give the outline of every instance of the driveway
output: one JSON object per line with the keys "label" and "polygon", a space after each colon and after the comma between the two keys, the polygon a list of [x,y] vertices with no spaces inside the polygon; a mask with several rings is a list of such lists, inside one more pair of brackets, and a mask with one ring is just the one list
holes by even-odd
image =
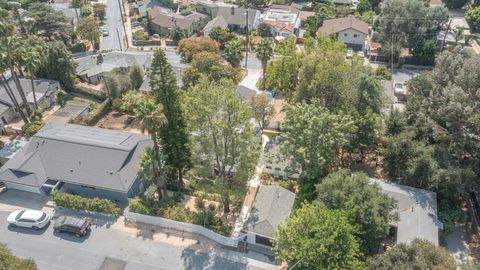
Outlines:
{"label": "driveway", "polygon": [[8,246],[15,255],[25,258],[33,258],[40,269],[57,270],[63,269],[82,270],[112,269],[117,270],[152,269],[188,269],[192,270],[209,269],[275,269],[275,265],[270,265],[248,258],[245,254],[222,249],[216,246],[212,247],[208,250],[199,250],[190,245],[188,247],[169,244],[168,241],[155,241],[137,234],[128,233],[121,220],[114,223],[110,220],[95,219],[91,233],[84,238],[77,238],[71,235],[60,233],[54,233],[51,224],[45,229],[38,231],[20,228],[12,228],[7,225],[6,218],[12,210],[20,208],[45,209],[48,207],[48,200],[36,195],[10,190],[0,195],[0,241]]}
{"label": "driveway", "polygon": [[445,236],[446,249],[454,258],[459,265],[465,263],[473,261],[470,256],[470,251],[467,244],[465,240],[465,229],[464,225],[457,225],[449,235]]}

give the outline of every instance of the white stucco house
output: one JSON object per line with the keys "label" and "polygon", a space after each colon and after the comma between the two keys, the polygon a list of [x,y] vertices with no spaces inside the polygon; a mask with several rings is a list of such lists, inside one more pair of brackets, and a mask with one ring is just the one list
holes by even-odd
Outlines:
{"label": "white stucco house", "polygon": [[368,24],[351,16],[347,16],[347,17],[335,19],[327,20],[324,21],[323,25],[319,28],[317,33],[327,36],[335,35],[338,41],[343,43],[354,50],[359,51],[364,50],[367,40],[369,33],[369,28]]}

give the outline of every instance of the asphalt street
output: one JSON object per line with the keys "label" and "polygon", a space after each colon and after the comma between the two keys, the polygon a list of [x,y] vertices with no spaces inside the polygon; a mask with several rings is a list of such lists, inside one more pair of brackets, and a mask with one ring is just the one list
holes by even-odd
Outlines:
{"label": "asphalt street", "polygon": [[90,234],[83,238],[77,238],[72,235],[61,233],[54,233],[51,224],[45,229],[38,231],[22,228],[10,228],[6,221],[9,211],[0,211],[0,241],[8,246],[15,255],[25,258],[33,258],[41,270],[91,270],[103,269],[122,270],[130,270],[143,269],[148,270],[187,269],[191,270],[210,269],[262,269],[249,266],[249,259],[240,253],[218,249],[214,249],[209,254],[197,252],[191,249],[172,245],[165,243],[137,237],[115,228],[108,228],[107,223],[97,227],[93,226]]}
{"label": "asphalt street", "polygon": [[[103,50],[121,50],[121,49],[125,50],[123,42],[124,30],[123,31],[122,20],[119,5],[119,0],[106,0],[107,7],[106,12],[106,18],[105,27],[109,30],[109,35],[104,37],[101,43],[100,49]],[[121,47],[120,49],[120,43],[122,43]],[[118,34],[116,33],[118,29]],[[120,42],[118,41],[120,37]]]}

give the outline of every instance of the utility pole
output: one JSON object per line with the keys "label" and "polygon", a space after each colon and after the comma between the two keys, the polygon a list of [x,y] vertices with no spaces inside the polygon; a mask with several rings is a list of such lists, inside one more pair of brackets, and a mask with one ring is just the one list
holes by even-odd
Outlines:
{"label": "utility pole", "polygon": [[447,28],[445,32],[445,34],[442,41],[440,49],[440,53],[444,52],[443,51],[444,46],[446,38],[447,35],[450,29],[451,24],[452,20],[450,17],[449,22]]}
{"label": "utility pole", "polygon": [[394,49],[393,45],[394,46],[393,42],[394,40],[393,35],[392,33],[391,40],[391,72],[393,75],[393,59],[394,59],[393,57]]}
{"label": "utility pole", "polygon": [[118,41],[120,48],[121,51],[122,49],[122,41],[121,41],[118,28],[116,28],[116,30]]}
{"label": "utility pole", "polygon": [[246,42],[245,59],[245,70],[248,75],[247,63],[248,65],[248,59],[249,41],[249,35],[248,14],[248,10],[247,8],[245,13],[246,17]]}
{"label": "utility pole", "polygon": [[124,30],[126,44],[126,48],[128,48],[129,47],[127,34],[125,26],[123,13],[122,10],[122,6],[121,1],[124,1],[122,0],[118,0],[119,7],[121,16],[123,31]]}

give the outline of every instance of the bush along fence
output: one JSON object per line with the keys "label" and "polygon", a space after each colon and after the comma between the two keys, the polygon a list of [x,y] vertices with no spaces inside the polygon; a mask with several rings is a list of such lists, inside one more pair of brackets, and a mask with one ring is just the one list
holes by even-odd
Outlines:
{"label": "bush along fence", "polygon": [[103,117],[110,111],[111,107],[111,99],[107,99],[99,105],[85,121],[87,125],[92,126],[94,125]]}
{"label": "bush along fence", "polygon": [[113,215],[116,217],[120,216],[121,211],[119,207],[112,201],[107,199],[97,198],[89,198],[71,194],[59,192],[52,192],[52,199],[57,207],[62,207],[77,210],[83,210],[102,213]]}
{"label": "bush along fence", "polygon": [[242,235],[236,238],[228,237],[218,234],[200,225],[193,224],[176,221],[160,217],[146,215],[130,212],[127,207],[124,212],[124,216],[126,220],[148,224],[158,226],[164,228],[203,236],[224,246],[236,248],[238,247],[239,241],[243,239],[246,235]]}
{"label": "bush along fence", "polygon": [[107,99],[107,95],[103,92],[97,90],[84,87],[83,86],[75,85],[75,87],[74,92],[91,98],[101,102]]}

